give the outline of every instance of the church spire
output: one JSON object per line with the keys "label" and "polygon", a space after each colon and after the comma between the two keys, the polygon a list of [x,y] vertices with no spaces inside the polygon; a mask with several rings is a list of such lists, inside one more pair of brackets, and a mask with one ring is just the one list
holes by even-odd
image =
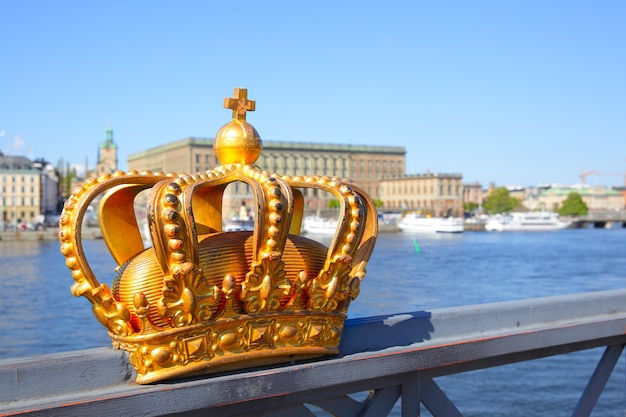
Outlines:
{"label": "church spire", "polygon": [[113,140],[113,132],[112,128],[108,127],[105,130],[105,140],[102,145],[102,147],[115,147],[115,144]]}
{"label": "church spire", "polygon": [[105,173],[111,173],[117,170],[117,146],[113,140],[113,129],[108,126],[105,130],[105,140],[99,145],[96,169],[96,174],[99,175]]}

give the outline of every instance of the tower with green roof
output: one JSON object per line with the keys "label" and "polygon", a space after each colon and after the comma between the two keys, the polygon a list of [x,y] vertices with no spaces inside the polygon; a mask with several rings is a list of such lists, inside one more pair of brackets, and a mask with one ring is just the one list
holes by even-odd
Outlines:
{"label": "tower with green roof", "polygon": [[111,173],[117,170],[118,163],[117,154],[117,146],[113,139],[113,130],[108,126],[105,131],[105,140],[99,145],[96,169],[97,176],[106,173]]}

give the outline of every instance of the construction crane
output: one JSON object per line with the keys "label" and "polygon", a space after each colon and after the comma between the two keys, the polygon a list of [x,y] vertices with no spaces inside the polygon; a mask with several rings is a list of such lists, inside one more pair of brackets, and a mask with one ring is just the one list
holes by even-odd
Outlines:
{"label": "construction crane", "polygon": [[624,185],[625,187],[626,185],[626,173],[621,173],[623,174],[617,173],[597,173],[594,175],[603,176],[616,176],[623,177]]}
{"label": "construction crane", "polygon": [[594,170],[592,171],[584,171],[580,176],[581,180],[581,184],[585,185],[586,177],[590,175],[605,176],[616,176],[623,177],[624,181],[624,186],[626,186],[626,173],[601,173]]}
{"label": "construction crane", "polygon": [[583,186],[586,182],[586,177],[593,174],[597,174],[597,171],[593,170],[591,171],[583,171],[580,176],[581,180],[581,184],[583,184]]}

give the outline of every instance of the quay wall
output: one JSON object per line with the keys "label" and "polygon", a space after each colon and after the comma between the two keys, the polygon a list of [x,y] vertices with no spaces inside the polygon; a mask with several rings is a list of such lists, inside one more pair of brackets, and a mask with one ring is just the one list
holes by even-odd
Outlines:
{"label": "quay wall", "polygon": [[[0,231],[0,241],[27,241],[58,240],[58,228],[49,228],[43,231]],[[98,239],[102,237],[100,229],[96,227],[84,227],[81,233],[82,239]]]}
{"label": "quay wall", "polygon": [[485,224],[483,223],[474,223],[464,222],[464,231],[485,231]]}
{"label": "quay wall", "polygon": [[[50,228],[44,231],[8,231],[0,232],[0,241],[24,241],[47,240],[58,240],[58,228]],[[574,219],[571,228],[599,228],[626,227],[626,223],[619,222],[615,223],[611,222],[587,221],[578,221]],[[82,231],[82,239],[98,239],[102,238],[101,232],[98,227],[84,227]],[[485,231],[485,223],[476,223],[464,222],[464,232],[476,232]],[[381,223],[379,225],[379,233],[395,233],[400,231],[396,223]]]}
{"label": "quay wall", "polygon": [[[58,240],[58,228],[50,228],[44,231],[6,231],[0,232],[0,241],[20,241],[53,240]],[[98,227],[84,227],[81,233],[82,239],[98,239],[102,238],[101,232]],[[381,224],[379,227],[379,233],[387,233],[400,232],[396,224]]]}
{"label": "quay wall", "polygon": [[[8,231],[0,232],[0,241],[24,241],[47,240],[58,240],[58,230],[55,228],[51,228],[44,231]],[[102,238],[101,231],[96,227],[84,227],[82,233],[82,239],[97,239]],[[396,223],[379,223],[379,233],[393,233],[400,232]],[[465,222],[464,227],[464,232],[476,232],[485,231],[485,227],[484,223],[471,223]],[[572,227],[577,228],[581,228],[590,227],[580,222],[574,222]],[[603,224],[595,225],[595,227],[607,227]]]}
{"label": "quay wall", "polygon": [[6,231],[0,232],[0,241],[26,241],[45,240],[49,240],[58,239],[58,230],[54,229],[51,229],[43,231]]}

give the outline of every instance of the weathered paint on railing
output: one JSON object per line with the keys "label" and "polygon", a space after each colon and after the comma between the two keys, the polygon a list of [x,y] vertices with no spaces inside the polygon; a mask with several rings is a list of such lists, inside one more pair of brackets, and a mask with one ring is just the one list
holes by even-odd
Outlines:
{"label": "weathered paint on railing", "polygon": [[[400,397],[402,416],[419,416],[421,402],[435,416],[462,415],[432,378],[440,376],[603,346],[608,347],[578,404],[572,404],[572,416],[589,416],[626,343],[626,289],[453,308],[351,320],[347,320],[340,355],[332,358],[144,386],[134,384],[134,371],[123,352],[103,348],[0,361],[0,415],[62,416],[152,416],[163,415],[194,416],[209,415],[250,416],[313,416],[305,404],[312,404],[338,416],[386,416]],[[358,402],[347,394],[370,392],[368,397]]]}

